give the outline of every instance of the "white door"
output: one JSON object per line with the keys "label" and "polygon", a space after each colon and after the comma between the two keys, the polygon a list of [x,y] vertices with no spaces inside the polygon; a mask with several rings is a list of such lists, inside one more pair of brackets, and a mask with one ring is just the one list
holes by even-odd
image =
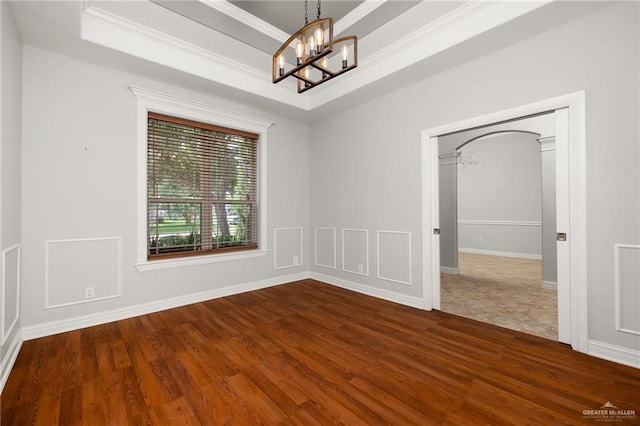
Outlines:
{"label": "white door", "polygon": [[558,327],[558,341],[565,343],[571,343],[571,305],[570,246],[568,239],[572,237],[568,232],[570,228],[569,191],[570,174],[569,153],[569,125],[568,108],[563,108],[555,111],[555,136],[556,158],[556,230],[558,238],[556,242],[557,250],[557,275]]}

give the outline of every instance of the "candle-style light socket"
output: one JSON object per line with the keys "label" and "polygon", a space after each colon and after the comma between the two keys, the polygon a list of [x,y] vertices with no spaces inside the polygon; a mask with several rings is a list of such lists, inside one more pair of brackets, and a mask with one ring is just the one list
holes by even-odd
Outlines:
{"label": "candle-style light socket", "polygon": [[324,38],[323,28],[317,28],[314,33],[314,37],[316,45],[316,52],[317,54],[321,54],[323,50]]}
{"label": "candle-style light socket", "polygon": [[345,59],[343,59],[342,62],[342,69],[348,68],[347,67],[348,65],[348,61]]}

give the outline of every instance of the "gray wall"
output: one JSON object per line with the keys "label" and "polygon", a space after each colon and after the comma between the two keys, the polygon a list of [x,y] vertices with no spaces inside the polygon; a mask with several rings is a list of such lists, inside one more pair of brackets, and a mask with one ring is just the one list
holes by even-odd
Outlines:
{"label": "gray wall", "polygon": [[[14,237],[22,241],[22,327],[39,327],[80,317],[125,311],[132,307],[266,279],[282,279],[309,271],[390,294],[412,297],[422,297],[421,163],[420,134],[422,130],[580,90],[586,90],[588,289],[589,338],[639,351],[640,337],[615,331],[614,302],[614,244],[640,245],[639,112],[639,16],[637,3],[617,3],[531,38],[314,122],[311,126],[252,108],[28,47],[23,50],[22,160],[16,159],[14,136],[19,140],[19,116],[8,115],[5,104],[20,112],[20,57],[17,33],[7,21],[6,6],[2,1],[2,195],[1,242],[5,249]],[[277,123],[269,131],[268,178],[268,233],[271,250],[265,258],[143,273],[133,267],[136,257],[136,204],[135,99],[126,87],[131,84],[272,119]],[[44,250],[46,240],[107,237],[122,237],[122,296],[115,299],[44,310],[45,277]],[[304,263],[287,269],[275,269],[274,234],[281,228],[301,228]],[[321,226],[323,239],[336,239],[320,246],[336,252],[316,257],[308,238]],[[22,163],[22,203],[19,202],[19,179],[12,180],[5,197],[5,176],[18,174]],[[625,270],[638,270],[637,257],[625,256]],[[626,280],[628,294],[637,294],[638,280]],[[83,161],[77,150],[90,146],[91,157]],[[284,250],[295,253],[293,233],[283,232],[291,242]],[[336,268],[315,265],[315,257],[326,264],[337,258]],[[354,264],[344,271],[342,257]],[[342,235],[349,235],[344,255]],[[63,265],[73,273],[74,262]],[[6,83],[7,72],[17,74]],[[635,306],[624,305],[629,313]]]}
{"label": "gray wall", "polygon": [[[541,253],[540,189],[541,185],[540,176],[541,170],[539,149],[534,149],[536,135],[552,136],[555,131],[555,121],[553,113],[449,134],[438,138],[438,146],[440,161],[439,180],[440,240],[440,260],[442,272],[458,273],[458,248],[492,254],[531,257],[539,257]],[[549,265],[556,265],[555,250],[547,252]],[[555,232],[555,218],[552,225],[546,218],[547,232]],[[509,144],[510,139],[517,141],[525,138],[531,144]],[[479,155],[483,157],[484,169],[477,169]],[[464,214],[460,213],[459,201],[463,204]],[[460,177],[466,183],[460,190]],[[464,166],[465,161],[470,161],[475,164]],[[528,132],[519,134],[496,132]],[[552,197],[556,194],[547,191],[547,195]],[[459,166],[451,165],[454,159]]]}
{"label": "gray wall", "polygon": [[[581,90],[586,90],[586,121],[588,281],[588,338],[636,350],[640,348],[640,337],[616,331],[614,309],[614,243],[636,244],[640,242],[639,170],[638,93],[639,34],[638,5],[630,2],[614,4],[551,30],[367,102],[313,124],[311,154],[311,226],[366,228],[372,234],[381,229],[410,232],[413,237],[410,243],[411,286],[379,279],[374,274],[363,276],[346,273],[339,268],[332,270],[312,265],[311,270],[379,290],[414,296],[422,296],[421,208],[420,135],[422,130]],[[373,271],[378,258],[376,243],[369,243]]]}
{"label": "gray wall", "polygon": [[[541,188],[541,158],[536,136],[528,133],[505,133],[485,137],[474,141],[461,148],[458,169],[458,241],[459,249],[480,250],[490,252],[509,253],[515,255],[541,256],[541,237],[542,233],[541,212],[542,197]],[[478,164],[465,166],[467,158],[471,159]]]}
{"label": "gray wall", "polygon": [[20,148],[21,133],[22,44],[7,2],[0,2],[0,164],[0,239],[2,254],[5,261],[4,269],[0,270],[4,289],[0,289],[0,313],[4,318],[4,329],[0,331],[3,338],[0,347],[0,390],[8,375],[8,362],[15,355],[14,351],[19,341],[21,327],[20,312],[16,302],[19,290],[20,251],[21,207],[20,197],[21,185],[20,175],[21,171]]}
{"label": "gray wall", "polygon": [[546,284],[557,284],[557,245],[556,236],[557,228],[556,205],[556,160],[555,137],[548,137],[539,139],[540,145],[542,187],[542,256],[543,260],[542,269],[542,281]]}
{"label": "gray wall", "polygon": [[[308,268],[309,173],[308,126],[273,114],[142,78],[26,46],[24,50],[23,169],[22,239],[23,243],[23,330],[42,327],[52,322],[112,312],[135,314],[137,308],[208,292],[254,283],[285,282],[293,277],[306,275]],[[267,233],[269,252],[265,257],[143,273],[136,269],[137,167],[136,99],[129,89],[129,84],[235,111],[275,120],[268,132],[267,163]],[[109,252],[115,255],[99,257],[97,266],[112,274],[120,260],[122,270],[120,274],[121,296],[110,299],[85,302],[82,291],[71,292],[92,283],[77,281],[90,275],[72,255],[97,243],[96,253]],[[45,264],[47,241],[80,240],[76,243],[54,246],[65,250],[52,252],[49,265]],[[78,301],[67,306],[45,309],[45,293],[52,300]],[[99,238],[120,238],[121,256],[114,252],[113,241]],[[50,279],[52,271],[55,276],[69,276],[70,282]],[[298,256],[300,264],[292,265],[293,256]],[[276,257],[285,252],[286,259]]]}
{"label": "gray wall", "polygon": [[[440,261],[441,271],[454,274],[458,274],[458,241],[459,237],[458,216],[459,211],[458,206],[458,167],[459,153],[454,149],[446,149],[439,154],[439,223],[441,232],[440,237]],[[447,143],[441,143],[439,147],[446,147]],[[442,142],[445,142],[446,137],[442,137]]]}

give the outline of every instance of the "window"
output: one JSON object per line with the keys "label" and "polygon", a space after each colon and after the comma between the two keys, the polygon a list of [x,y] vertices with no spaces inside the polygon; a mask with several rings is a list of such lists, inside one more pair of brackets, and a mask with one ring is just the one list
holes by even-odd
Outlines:
{"label": "window", "polygon": [[258,248],[258,134],[251,133],[151,112],[147,113],[147,260],[187,256],[202,255]]}
{"label": "window", "polygon": [[[268,130],[275,123],[271,120],[193,100],[134,86],[128,86],[137,100],[136,141],[137,174],[136,179],[136,269],[141,272],[146,272],[241,260],[255,259],[268,255],[267,223],[267,170]],[[163,116],[176,125],[185,124],[189,127],[203,128],[225,133],[232,129],[231,134],[239,136],[258,135],[255,147],[257,151],[257,195],[251,200],[243,199],[240,204],[231,199],[224,200],[226,204],[237,204],[246,205],[246,201],[252,201],[257,208],[257,223],[252,224],[252,238],[257,238],[257,249],[250,249],[256,246],[256,242],[242,246],[213,248],[213,226],[217,224],[218,217],[213,217],[214,207],[211,199],[211,224],[212,246],[211,250],[202,250],[202,231],[200,223],[195,229],[200,229],[200,250],[176,251],[169,253],[158,253],[150,258],[150,228],[153,220],[168,222],[166,218],[177,217],[175,212],[164,208],[163,200],[155,199],[150,209],[148,161],[149,139],[149,114]],[[227,221],[230,226],[230,235],[236,220],[240,219],[240,214],[231,207],[223,211],[228,212]],[[178,203],[187,203],[193,200],[180,199]],[[199,200],[195,204],[201,205],[203,201]],[[192,217],[189,225],[194,225]],[[196,221],[201,221],[202,214]],[[181,117],[189,120],[174,118]]]}

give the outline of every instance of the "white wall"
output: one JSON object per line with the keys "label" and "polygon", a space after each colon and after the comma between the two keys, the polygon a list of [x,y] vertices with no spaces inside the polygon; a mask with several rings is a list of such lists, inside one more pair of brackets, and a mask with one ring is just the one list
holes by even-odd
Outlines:
{"label": "white wall", "polygon": [[[311,153],[311,226],[366,228],[371,234],[382,228],[411,232],[411,249],[402,263],[411,265],[411,285],[404,285],[379,279],[372,275],[362,276],[312,265],[313,272],[373,289],[420,297],[422,293],[421,249],[420,130],[435,127],[586,89],[586,123],[588,255],[588,334],[590,339],[634,350],[640,350],[640,336],[616,331],[614,293],[614,243],[640,244],[639,146],[638,105],[639,16],[637,2],[615,4],[526,40],[329,117],[313,125]],[[375,243],[369,243],[373,271],[378,258]]]}
{"label": "white wall", "polygon": [[17,353],[20,343],[21,320],[19,307],[16,302],[19,295],[21,205],[20,198],[21,184],[20,177],[21,169],[20,152],[21,130],[22,54],[22,44],[16,27],[14,23],[8,3],[0,1],[0,156],[0,245],[3,261],[0,265],[0,274],[2,289],[0,289],[0,314],[1,318],[0,343],[0,391],[8,377],[9,370]]}
{"label": "white wall", "polygon": [[[309,126],[271,114],[142,78],[26,46],[24,50],[23,171],[22,235],[23,247],[23,332],[27,338],[174,305],[283,282],[308,275],[308,264],[304,254],[308,252],[309,188],[308,159]],[[268,132],[267,153],[268,255],[260,258],[140,273],[136,267],[136,172],[136,99],[129,89],[130,84],[136,86],[276,121]],[[74,254],[91,249],[99,256],[91,257],[94,270],[110,271],[108,280],[97,276],[93,279],[116,290],[121,285],[119,298],[85,302],[83,288],[92,285],[92,271],[87,271]],[[277,234],[284,239],[277,243],[273,240],[276,228],[297,228],[303,232]],[[46,309],[47,297],[49,302],[63,300],[77,304]],[[277,264],[286,268],[276,269],[276,247],[288,256]],[[305,261],[298,265],[290,264],[291,253]],[[50,264],[45,264],[46,249],[50,249]],[[51,243],[60,240],[82,240],[65,243]],[[122,272],[114,273],[119,263]],[[68,275],[68,282],[59,279]]]}

